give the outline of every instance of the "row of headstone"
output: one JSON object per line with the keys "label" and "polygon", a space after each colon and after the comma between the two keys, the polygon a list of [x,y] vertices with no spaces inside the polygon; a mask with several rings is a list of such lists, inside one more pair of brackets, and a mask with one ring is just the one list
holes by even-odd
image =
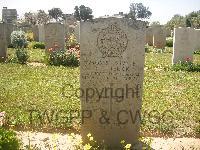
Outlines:
{"label": "row of headstone", "polygon": [[153,46],[157,48],[162,49],[165,47],[166,43],[166,32],[164,28],[160,25],[155,25],[153,26],[152,26],[148,28],[147,27],[146,34],[146,43],[151,46]]}
{"label": "row of headstone", "polygon": [[[45,42],[46,48],[48,50],[52,48],[55,50],[62,49],[66,48],[65,47],[65,29],[63,24],[57,23],[50,23],[46,25],[43,25],[35,26],[32,28],[34,35],[34,39],[36,39],[36,41]],[[7,48],[10,43],[11,45],[10,37],[15,28],[15,26],[11,24],[1,23],[0,24],[0,60],[5,60],[7,57]]]}
{"label": "row of headstone", "polygon": [[173,48],[173,52],[172,63],[175,64],[180,62],[193,61],[193,55],[194,51],[200,49],[200,30],[198,29],[189,28],[183,27],[178,28],[174,29]]}
{"label": "row of headstone", "polygon": [[[34,25],[36,26],[32,26],[33,37],[35,41],[44,42],[45,42],[45,25]],[[76,26],[73,25],[69,26],[68,24],[64,24],[65,35],[71,35],[69,34],[74,33],[78,43],[80,42],[80,24],[78,21]],[[52,23],[55,24],[61,24],[59,23]]]}
{"label": "row of headstone", "polygon": [[44,42],[45,40],[45,34],[44,25],[34,25],[36,26],[32,26],[32,29],[34,41]]}
{"label": "row of headstone", "polygon": [[140,122],[140,118],[142,95],[144,73],[145,41],[145,23],[141,21],[135,21],[124,18],[100,18],[95,20],[92,22],[81,22],[80,27],[80,45],[81,49],[80,72],[81,105],[82,115],[82,127],[81,132],[83,141],[87,141],[87,134],[90,133],[98,142],[103,141],[110,146],[110,149],[117,149],[121,146],[120,141],[125,140],[126,142],[136,146],[138,142]]}

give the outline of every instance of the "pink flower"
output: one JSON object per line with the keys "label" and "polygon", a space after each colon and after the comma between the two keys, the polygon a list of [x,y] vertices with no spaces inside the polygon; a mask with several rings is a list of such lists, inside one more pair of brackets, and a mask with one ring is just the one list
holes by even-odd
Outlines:
{"label": "pink flower", "polygon": [[191,60],[191,58],[190,57],[186,57],[185,61],[190,62]]}

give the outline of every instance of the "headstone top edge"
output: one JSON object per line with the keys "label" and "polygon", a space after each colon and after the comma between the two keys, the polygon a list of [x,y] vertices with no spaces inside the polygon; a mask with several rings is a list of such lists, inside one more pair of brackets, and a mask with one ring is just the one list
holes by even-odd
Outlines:
{"label": "headstone top edge", "polygon": [[131,27],[138,29],[145,29],[146,27],[146,22],[144,21],[138,20],[134,20],[126,18],[112,17],[108,17],[106,18],[96,18],[92,20],[88,20],[84,22],[80,22],[80,25],[87,24],[103,23],[107,21],[110,22],[108,21],[113,22],[111,21],[124,22],[122,23],[126,24]]}

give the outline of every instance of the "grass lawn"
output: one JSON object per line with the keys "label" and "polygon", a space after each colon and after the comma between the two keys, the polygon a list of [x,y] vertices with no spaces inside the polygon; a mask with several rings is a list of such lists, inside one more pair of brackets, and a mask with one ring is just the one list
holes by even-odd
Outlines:
{"label": "grass lawn", "polygon": [[[28,49],[28,55],[30,56],[28,60],[30,62],[37,62],[44,63],[45,61],[45,50],[43,49]],[[15,52],[15,50],[11,48],[8,49],[8,54],[9,58],[14,58]]]}
{"label": "grass lawn", "polygon": [[[8,119],[8,123],[7,124],[19,127],[44,128],[80,128],[80,115],[76,111],[80,111],[80,100],[75,96],[68,98],[69,95],[74,95],[74,92],[69,92],[70,89],[75,89],[79,88],[79,68],[75,68],[55,67],[51,66],[45,67],[34,67],[17,64],[4,64],[0,63],[0,111],[6,111]],[[142,111],[142,125],[141,132],[144,134],[159,135],[190,136],[194,136],[200,133],[200,81],[200,72],[189,72],[181,71],[177,72],[170,70],[172,53],[146,53],[145,72],[144,89]],[[31,56],[29,61],[43,62],[43,58],[44,50],[30,50]],[[195,63],[200,63],[200,55],[195,55]],[[8,53],[12,54],[12,49],[10,49]],[[70,84],[73,86],[68,86]]]}

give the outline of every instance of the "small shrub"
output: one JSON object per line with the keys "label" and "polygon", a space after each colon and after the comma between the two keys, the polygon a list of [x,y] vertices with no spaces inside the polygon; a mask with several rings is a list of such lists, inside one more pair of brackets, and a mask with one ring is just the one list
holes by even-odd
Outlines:
{"label": "small shrub", "polygon": [[16,133],[10,130],[7,130],[1,127],[0,128],[0,149],[3,150],[19,150],[20,148],[21,143],[20,142],[17,138]]}
{"label": "small shrub", "polygon": [[166,39],[166,46],[169,47],[173,47],[173,38],[169,37]]}
{"label": "small shrub", "polygon": [[29,57],[27,51],[24,49],[17,49],[16,52],[17,59],[20,64],[26,64],[27,61]]}
{"label": "small shrub", "polygon": [[180,62],[176,64],[175,63],[172,67],[172,70],[176,71],[180,71],[180,70],[184,71],[195,72],[200,72],[200,65],[199,64],[195,64],[191,62],[187,61],[185,62]]}
{"label": "small shrub", "polygon": [[34,42],[32,46],[33,49],[45,49],[45,44],[42,42]]}
{"label": "small shrub", "polygon": [[75,54],[77,53],[67,51],[65,50],[58,50],[56,51],[52,51],[48,53],[46,57],[48,64],[56,66],[62,66],[60,65],[65,66],[75,67],[79,66],[79,60],[77,55]]}
{"label": "small shrub", "polygon": [[79,60],[77,54],[73,52],[69,53],[67,53],[66,66],[74,67],[78,67],[79,65]]}
{"label": "small shrub", "polygon": [[25,48],[27,45],[27,40],[25,34],[25,32],[21,31],[13,31],[11,35],[11,43],[13,46],[14,47],[19,49],[20,48]]}

